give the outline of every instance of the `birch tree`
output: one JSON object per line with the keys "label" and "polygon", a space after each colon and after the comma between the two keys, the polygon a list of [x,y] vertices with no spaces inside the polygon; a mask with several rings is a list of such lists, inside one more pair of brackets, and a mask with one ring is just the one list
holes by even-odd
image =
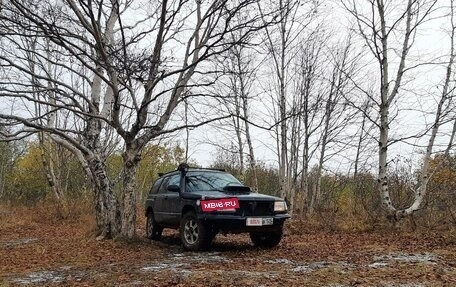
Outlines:
{"label": "birch tree", "polygon": [[318,27],[300,44],[294,61],[295,69],[293,80],[295,86],[290,108],[292,115],[289,120],[290,128],[290,163],[289,173],[292,185],[290,202],[293,207],[295,198],[294,194],[299,182],[300,193],[301,200],[299,208],[302,210],[307,210],[311,202],[309,173],[310,169],[310,162],[317,150],[317,146],[314,144],[313,140],[322,122],[321,112],[324,99],[324,89],[322,80],[324,72],[324,61],[325,47],[328,43],[323,39],[327,39],[322,27]]}
{"label": "birch tree", "polygon": [[356,117],[357,111],[349,108],[346,102],[344,95],[348,95],[352,93],[353,87],[349,80],[355,73],[357,66],[357,58],[351,55],[352,45],[350,35],[346,42],[339,43],[329,46],[331,55],[326,65],[330,67],[324,80],[326,85],[323,102],[323,113],[320,134],[317,144],[319,151],[313,190],[308,210],[311,214],[314,209],[321,205],[322,197],[321,182],[325,162],[335,154],[347,149],[350,145],[350,141],[343,137],[342,132],[351,125]]}
{"label": "birch tree", "polygon": [[[217,95],[224,105],[221,106],[234,116],[231,118],[232,126],[236,135],[237,154],[239,158],[239,167],[240,177],[243,178],[246,171],[245,162],[248,163],[248,167],[253,175],[253,190],[258,192],[258,183],[255,154],[252,140],[250,118],[251,113],[250,104],[254,101],[255,93],[254,84],[258,81],[257,74],[259,66],[256,48],[254,43],[255,39],[253,34],[251,37],[245,39],[243,43],[232,47],[220,60],[222,68],[225,74],[225,80],[221,80],[216,89],[220,90],[226,95]],[[236,37],[234,34],[230,37]],[[229,131],[225,131],[229,134]]]}
{"label": "birch tree", "polygon": [[[448,87],[454,59],[454,45],[453,40],[454,36],[453,9],[451,9],[451,21],[452,25],[451,38],[451,50],[441,95],[435,113],[435,117],[431,129],[418,182],[418,187],[413,190],[414,199],[408,208],[400,209],[393,204],[388,187],[388,148],[392,143],[389,133],[391,120],[389,115],[393,104],[400,100],[398,95],[403,85],[404,75],[415,67],[420,65],[408,63],[409,55],[420,25],[427,21],[432,13],[437,1],[427,1],[409,0],[401,6],[394,6],[397,12],[399,7],[402,9],[396,18],[389,17],[393,9],[390,1],[376,0],[378,1],[370,1],[370,13],[363,13],[354,1],[343,4],[357,21],[358,30],[370,51],[377,61],[380,77],[379,98],[372,98],[378,108],[379,119],[376,123],[379,131],[378,142],[379,146],[378,155],[379,162],[378,177],[378,188],[382,204],[387,212],[390,220],[395,221],[412,214],[420,208],[424,198],[429,177],[428,171],[430,158],[433,151],[436,136],[443,119],[442,108],[449,98],[449,92]],[[397,37],[401,39],[400,47],[395,49],[395,41]],[[395,67],[393,64],[396,59],[398,63]],[[391,54],[397,54],[396,58]]]}
{"label": "birch tree", "polygon": [[[456,25],[454,17],[454,1],[451,1],[450,6],[450,21],[451,25],[450,32],[450,50],[441,92],[438,102],[430,132],[430,133],[419,175],[418,185],[414,190],[414,201],[408,208],[401,210],[392,210],[394,212],[394,219],[397,220],[403,217],[411,215],[416,211],[419,210],[425,197],[430,177],[429,166],[433,152],[435,141],[440,128],[447,120],[448,110],[452,108],[449,104],[453,96],[453,88],[451,88],[451,84],[453,75],[453,67],[456,54],[455,53],[455,39]],[[447,149],[445,153],[447,155],[453,143],[455,131],[454,125],[452,131]]]}
{"label": "birch tree", "polygon": [[310,23],[315,19],[318,3],[314,1],[286,0],[281,0],[277,2],[270,3],[270,6],[274,6],[279,12],[279,17],[277,25],[265,28],[264,39],[264,48],[268,57],[270,57],[270,68],[273,75],[270,83],[265,85],[265,89],[269,92],[274,103],[274,122],[279,124],[275,126],[279,172],[280,188],[280,197],[289,199],[293,197],[290,193],[290,180],[288,136],[288,125],[289,111],[287,107],[288,97],[290,86],[290,69],[296,50],[297,45],[303,32]]}
{"label": "birch tree", "polygon": [[[249,18],[233,25],[231,21],[237,13],[257,6],[255,0],[227,1],[222,0],[205,3],[198,1],[173,1],[151,2],[143,5],[138,1],[95,1],[69,0],[63,1],[9,0],[2,4],[0,24],[4,36],[0,58],[2,71],[8,71],[0,84],[0,92],[3,99],[11,99],[10,104],[24,112],[11,114],[2,109],[0,117],[8,121],[10,125],[23,126],[22,131],[44,131],[51,134],[52,138],[75,153],[93,182],[98,222],[101,238],[121,236],[131,237],[135,235],[136,209],[135,177],[142,150],[153,139],[189,126],[196,126],[215,119],[203,120],[194,124],[170,123],[187,89],[212,84],[201,77],[196,82],[191,79],[204,73],[197,68],[216,55],[224,52],[248,35],[263,28],[272,17],[267,10],[261,17],[253,9]],[[115,196],[113,186],[118,182],[108,177],[105,164],[106,154],[117,141],[112,135],[120,137],[123,148],[123,169],[120,180],[121,198]],[[45,126],[39,122],[37,116],[27,112],[28,103],[38,103],[48,112],[44,116],[70,117],[71,127]],[[54,57],[48,57],[42,47],[33,52],[38,70],[32,70],[26,64],[24,55],[30,52],[22,44],[22,40],[28,37],[36,37],[41,46],[49,39],[53,47]],[[59,70],[58,76],[46,73],[45,65],[49,62]],[[245,31],[231,41],[222,41],[233,31]],[[29,84],[31,78],[39,79],[38,83]],[[38,101],[31,95],[39,94]]]}

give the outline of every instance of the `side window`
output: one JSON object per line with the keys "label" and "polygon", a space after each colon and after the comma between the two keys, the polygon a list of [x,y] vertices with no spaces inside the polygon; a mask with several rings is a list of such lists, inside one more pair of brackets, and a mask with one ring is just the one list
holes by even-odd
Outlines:
{"label": "side window", "polygon": [[168,176],[169,177],[165,177],[162,181],[162,183],[159,188],[158,191],[159,194],[164,193],[168,192],[167,191],[167,188],[170,177]]}
{"label": "side window", "polygon": [[180,175],[178,174],[171,176],[168,183],[168,187],[170,185],[175,185],[180,186]]}
{"label": "side window", "polygon": [[160,179],[156,180],[152,187],[151,192],[149,193],[155,194],[157,193],[161,183],[162,183],[163,179],[162,178],[158,178]]}
{"label": "side window", "polygon": [[159,188],[158,193],[166,193],[168,192],[167,187],[170,185],[180,185],[180,175],[178,174],[174,174],[176,175],[169,176],[163,179],[163,181]]}

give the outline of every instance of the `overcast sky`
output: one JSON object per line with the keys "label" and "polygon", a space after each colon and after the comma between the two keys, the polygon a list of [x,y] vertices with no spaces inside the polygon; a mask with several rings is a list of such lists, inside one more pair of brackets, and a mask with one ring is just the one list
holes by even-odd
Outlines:
{"label": "overcast sky", "polygon": [[[449,30],[448,19],[443,17],[444,9],[440,6],[438,10],[433,14],[434,18],[423,25],[418,32],[415,43],[411,52],[409,64],[430,62],[435,63],[416,68],[405,76],[406,84],[400,93],[392,115],[397,115],[391,126],[391,137],[396,138],[407,137],[420,133],[430,125],[442,87],[445,70],[444,61],[448,60],[449,43],[448,28]],[[190,155],[192,159],[204,166],[210,165],[214,159],[216,149],[208,140],[221,143],[228,143],[230,136],[234,139],[234,132],[229,135],[223,135],[211,126],[207,126],[190,131]],[[320,11],[327,20],[328,29],[333,29],[338,37],[345,38],[353,20],[340,5],[327,2]],[[417,139],[412,139],[392,145],[389,150],[389,159],[409,160],[416,166],[420,160],[420,154],[424,151],[423,146],[427,143],[428,136]],[[268,165],[277,166],[277,157],[275,153],[275,143],[270,133],[267,131],[252,127],[256,158]],[[329,168],[335,172],[346,172],[350,169],[355,151],[348,149],[342,153],[335,154],[328,164]],[[373,80],[378,80],[378,65],[370,54],[366,50],[366,56],[363,58],[365,73],[370,73]],[[374,144],[365,152],[364,157],[368,163],[367,167],[376,168],[377,152],[377,146]],[[437,143],[436,150],[443,149],[449,139],[445,135],[451,128],[449,123],[442,127]],[[264,101],[257,99],[253,105],[251,112],[254,118],[258,119],[265,110]],[[361,50],[364,43],[360,38],[355,38],[356,46]],[[185,141],[184,132],[178,137],[181,141]],[[439,5],[446,5],[445,1],[439,1]],[[356,127],[346,133],[355,132]]]}

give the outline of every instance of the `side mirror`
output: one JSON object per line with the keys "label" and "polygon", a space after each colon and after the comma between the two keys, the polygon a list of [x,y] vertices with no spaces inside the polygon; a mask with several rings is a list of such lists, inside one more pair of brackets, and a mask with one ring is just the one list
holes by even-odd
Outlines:
{"label": "side mirror", "polygon": [[171,192],[180,192],[180,187],[177,185],[168,185],[167,190]]}

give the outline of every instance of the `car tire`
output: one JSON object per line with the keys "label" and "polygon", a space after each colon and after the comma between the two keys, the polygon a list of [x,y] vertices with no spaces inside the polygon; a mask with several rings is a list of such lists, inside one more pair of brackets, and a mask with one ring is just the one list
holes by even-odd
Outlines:
{"label": "car tire", "polygon": [[207,249],[210,245],[214,237],[210,229],[200,221],[197,218],[196,213],[192,211],[186,213],[182,218],[180,225],[180,236],[183,247],[187,250],[191,251],[195,251]]}
{"label": "car tire", "polygon": [[272,248],[278,245],[282,239],[283,233],[282,229],[280,229],[276,231],[258,232],[250,232],[250,237],[254,245],[258,247],[265,248]]}
{"label": "car tire", "polygon": [[163,227],[156,223],[155,219],[154,218],[153,212],[149,212],[147,215],[146,226],[146,236],[147,238],[155,241],[159,241],[161,238],[163,230]]}

